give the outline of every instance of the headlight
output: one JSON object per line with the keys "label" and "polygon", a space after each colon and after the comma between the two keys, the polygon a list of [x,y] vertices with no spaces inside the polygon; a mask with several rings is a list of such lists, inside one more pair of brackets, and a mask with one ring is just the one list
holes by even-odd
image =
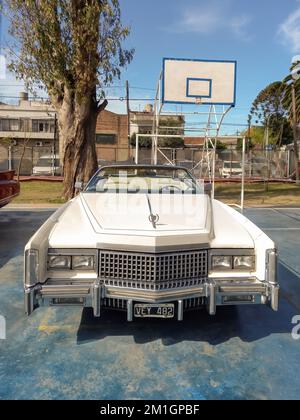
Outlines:
{"label": "headlight", "polygon": [[234,258],[234,269],[246,270],[250,271],[254,269],[255,265],[255,257],[253,256],[237,256],[235,257]]}
{"label": "headlight", "polygon": [[73,256],[72,259],[72,269],[75,270],[93,270],[94,268],[94,257],[92,256]]}
{"label": "headlight", "polygon": [[48,262],[49,260],[48,264],[50,269],[70,269],[71,267],[71,257],[69,256],[50,256]]}
{"label": "headlight", "polygon": [[212,259],[212,268],[218,270],[231,270],[232,268],[232,257],[230,256],[213,256]]}

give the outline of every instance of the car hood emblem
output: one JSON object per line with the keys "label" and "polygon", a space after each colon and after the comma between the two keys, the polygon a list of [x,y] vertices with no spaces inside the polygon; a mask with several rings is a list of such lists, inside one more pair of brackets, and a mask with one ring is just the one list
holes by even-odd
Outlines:
{"label": "car hood emblem", "polygon": [[149,218],[150,223],[152,223],[153,228],[156,229],[158,221],[159,221],[159,216],[158,214],[154,214],[152,210],[151,202],[149,197],[147,193],[147,200],[150,214],[148,220]]}

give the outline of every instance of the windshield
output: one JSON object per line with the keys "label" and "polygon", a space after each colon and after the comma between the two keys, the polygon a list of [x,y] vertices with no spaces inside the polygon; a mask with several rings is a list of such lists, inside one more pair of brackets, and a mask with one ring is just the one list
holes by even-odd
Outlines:
{"label": "windshield", "polygon": [[224,168],[228,169],[232,168],[233,169],[241,169],[241,164],[238,162],[225,162],[224,164]]}
{"label": "windshield", "polygon": [[184,169],[160,168],[154,167],[109,167],[101,169],[92,179],[84,192],[109,193],[127,193],[135,194],[139,193],[156,194],[199,194],[204,192],[200,186],[192,176]]}

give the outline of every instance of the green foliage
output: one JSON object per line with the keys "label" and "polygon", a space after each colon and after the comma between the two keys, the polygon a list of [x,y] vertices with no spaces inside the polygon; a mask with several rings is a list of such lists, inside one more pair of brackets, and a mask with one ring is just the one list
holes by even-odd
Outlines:
{"label": "green foliage", "polygon": [[[222,151],[227,150],[227,145],[219,140],[217,142],[217,149],[218,151]],[[211,143],[210,142],[208,146],[210,150],[211,149],[213,148],[213,147]]]}
{"label": "green foliage", "polygon": [[5,137],[1,138],[0,139],[0,145],[6,147],[7,147],[11,146],[14,139]]}
{"label": "green foliage", "polygon": [[252,127],[251,132],[251,140],[254,144],[263,145],[265,137],[265,127],[258,126],[256,127]]}
{"label": "green foliage", "polygon": [[260,125],[251,129],[251,133],[252,141],[256,144],[263,145],[268,133],[269,139],[269,144],[280,145],[289,143],[293,137],[292,129],[289,122],[289,117],[290,111],[287,99],[291,94],[285,82],[278,81],[269,85],[261,91],[253,103],[249,116],[249,124],[253,123],[258,125]]}
{"label": "green foliage", "polygon": [[[159,138],[158,141],[159,147],[168,148],[183,148],[184,146],[184,142],[183,138],[179,138],[176,137],[172,138]],[[151,149],[152,145],[152,138],[150,137],[143,137],[139,138],[139,147],[144,148]],[[131,146],[135,148],[136,144],[136,135],[135,133],[131,136],[131,140],[130,142]],[[142,134],[144,133],[139,133]]]}
{"label": "green foliage", "polygon": [[[247,139],[246,140],[246,152],[253,149],[254,147],[254,145],[253,138],[249,138]],[[237,141],[237,145],[236,149],[239,151],[242,151],[243,147],[243,138],[239,138]]]}
{"label": "green foliage", "polygon": [[103,88],[115,78],[120,76],[121,68],[130,62],[133,56],[133,50],[122,49],[122,43],[129,34],[129,28],[121,26],[120,9],[118,0],[75,0],[44,0],[40,1],[32,0],[11,0],[6,2],[10,23],[10,33],[16,42],[11,49],[11,60],[9,68],[21,79],[25,80],[29,88],[39,87],[46,89],[56,105],[67,95],[72,99],[79,101],[88,100],[91,95],[95,95],[97,87],[99,96],[103,96]]}

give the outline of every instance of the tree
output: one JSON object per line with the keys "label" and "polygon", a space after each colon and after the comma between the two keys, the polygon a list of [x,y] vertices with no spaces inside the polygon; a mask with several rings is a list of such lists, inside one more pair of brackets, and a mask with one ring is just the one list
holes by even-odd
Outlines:
{"label": "tree", "polygon": [[[223,151],[227,150],[227,145],[219,140],[217,140],[216,146],[216,150],[219,151]],[[213,146],[209,141],[208,148],[211,149],[213,148]]]}
{"label": "tree", "polygon": [[121,69],[132,61],[134,50],[123,49],[122,43],[129,34],[129,29],[121,25],[121,14],[118,0],[11,0],[6,2],[10,23],[10,33],[15,40],[11,53],[10,69],[16,73],[17,77],[25,80],[28,87],[32,90],[36,87],[46,89],[58,115],[58,122],[61,146],[60,150],[63,162],[64,184],[63,197],[69,199],[75,195],[75,181],[87,182],[98,167],[95,144],[95,132],[97,116],[108,105],[102,89],[116,77],[120,77]]}
{"label": "tree", "polygon": [[[272,83],[262,90],[254,101],[248,118],[249,126],[254,121],[257,125],[261,126],[264,133],[261,142],[259,138],[258,143],[263,143],[265,139],[265,131],[268,130],[269,143],[279,145],[286,142],[291,139],[292,133],[291,128],[288,123],[288,109],[286,105],[284,84],[279,81]],[[259,130],[255,133],[258,134]]]}
{"label": "tree", "polygon": [[[254,148],[253,137],[252,138],[250,137],[251,138],[246,138],[246,152],[248,152]],[[237,143],[236,150],[241,151],[243,150],[243,138],[238,138]],[[248,133],[248,129],[247,132],[243,133],[246,135]]]}

